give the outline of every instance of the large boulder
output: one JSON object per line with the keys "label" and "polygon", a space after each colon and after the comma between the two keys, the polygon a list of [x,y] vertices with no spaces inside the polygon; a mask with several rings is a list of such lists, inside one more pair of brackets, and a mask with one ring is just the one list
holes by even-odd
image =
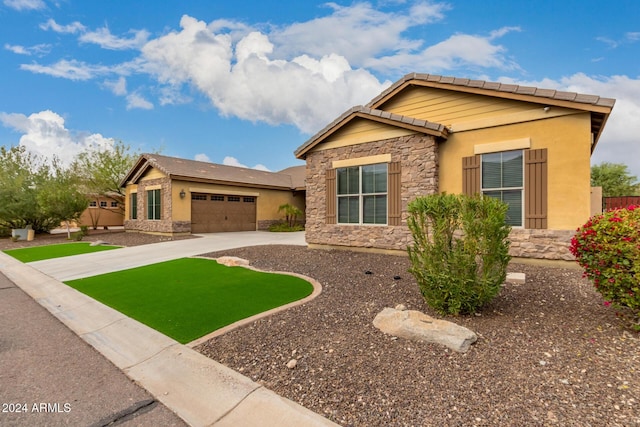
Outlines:
{"label": "large boulder", "polygon": [[383,332],[395,336],[416,341],[441,344],[457,352],[466,352],[469,348],[477,339],[476,334],[471,330],[448,321],[433,318],[421,312],[413,310],[405,310],[403,306],[399,306],[397,309],[391,308],[385,308],[374,318],[373,325]]}

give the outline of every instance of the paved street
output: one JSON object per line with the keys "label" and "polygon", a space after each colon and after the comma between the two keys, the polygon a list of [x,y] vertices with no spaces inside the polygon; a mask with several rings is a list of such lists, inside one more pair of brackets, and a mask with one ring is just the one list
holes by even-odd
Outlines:
{"label": "paved street", "polygon": [[122,425],[151,426],[185,426],[184,422],[146,391],[134,383],[122,372],[0,273],[0,426],[105,426],[119,419]]}

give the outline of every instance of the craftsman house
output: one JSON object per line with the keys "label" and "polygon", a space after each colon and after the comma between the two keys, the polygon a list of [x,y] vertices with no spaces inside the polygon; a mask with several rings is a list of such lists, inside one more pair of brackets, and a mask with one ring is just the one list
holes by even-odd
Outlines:
{"label": "craftsman house", "polygon": [[388,251],[404,251],[411,238],[407,225],[407,204],[418,196],[440,192],[478,194],[499,198],[509,205],[508,221],[512,228],[512,256],[538,258],[572,259],[567,249],[573,231],[590,217],[590,157],[602,133],[615,101],[597,96],[482,81],[421,74],[408,74],[366,105],[350,109],[294,151],[297,158],[306,160],[306,239],[311,247],[337,247],[364,248]]}
{"label": "craftsman house", "polygon": [[237,231],[252,231],[265,229],[282,218],[283,214],[277,211],[280,205],[289,204],[304,210],[304,166],[292,167],[276,173],[150,154],[142,154],[120,184],[126,189],[124,230],[164,234],[180,234]]}

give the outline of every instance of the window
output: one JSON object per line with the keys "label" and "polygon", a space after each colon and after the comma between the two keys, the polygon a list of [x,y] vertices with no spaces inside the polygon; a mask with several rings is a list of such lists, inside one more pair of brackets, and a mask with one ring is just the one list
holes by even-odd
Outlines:
{"label": "window", "polygon": [[482,154],[481,165],[481,191],[483,195],[496,198],[505,202],[508,206],[507,217],[506,221],[508,225],[519,227],[523,226],[523,191],[524,187],[523,170],[523,151],[521,150],[503,152],[486,154]]}
{"label": "window", "polygon": [[211,197],[211,201],[224,201],[224,196],[222,195],[212,195]]}
{"label": "window", "polygon": [[337,222],[345,224],[387,224],[387,163],[341,168],[337,168]]}
{"label": "window", "polygon": [[160,188],[155,190],[147,190],[147,219],[152,220],[161,220],[161,198],[160,200],[161,192]]}
{"label": "window", "polygon": [[106,208],[107,206],[107,202],[105,201],[100,201],[100,207],[102,208]]}
{"label": "window", "polygon": [[111,205],[110,203],[111,208],[117,208],[118,206],[118,202],[114,201],[111,201]]}
{"label": "window", "polygon": [[243,202],[248,203],[255,203],[255,198],[253,197],[244,197],[243,200]]}
{"label": "window", "polygon": [[238,202],[240,201],[240,197],[236,196],[228,196],[227,199],[228,202]]}
{"label": "window", "polygon": [[89,203],[89,207],[97,207],[97,202],[95,201],[90,201]]}
{"label": "window", "polygon": [[130,219],[134,220],[137,219],[137,193],[131,193],[130,196]]}
{"label": "window", "polygon": [[191,198],[192,200],[196,200],[205,201],[207,200],[207,196],[204,194],[193,194],[192,192]]}

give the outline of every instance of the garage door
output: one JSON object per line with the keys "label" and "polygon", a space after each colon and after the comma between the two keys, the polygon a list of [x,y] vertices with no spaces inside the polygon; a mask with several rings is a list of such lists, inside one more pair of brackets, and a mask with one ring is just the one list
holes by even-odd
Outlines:
{"label": "garage door", "polygon": [[225,232],[234,231],[256,231],[256,198],[245,196],[207,194],[197,193],[192,193],[191,218],[191,232],[196,233]]}

